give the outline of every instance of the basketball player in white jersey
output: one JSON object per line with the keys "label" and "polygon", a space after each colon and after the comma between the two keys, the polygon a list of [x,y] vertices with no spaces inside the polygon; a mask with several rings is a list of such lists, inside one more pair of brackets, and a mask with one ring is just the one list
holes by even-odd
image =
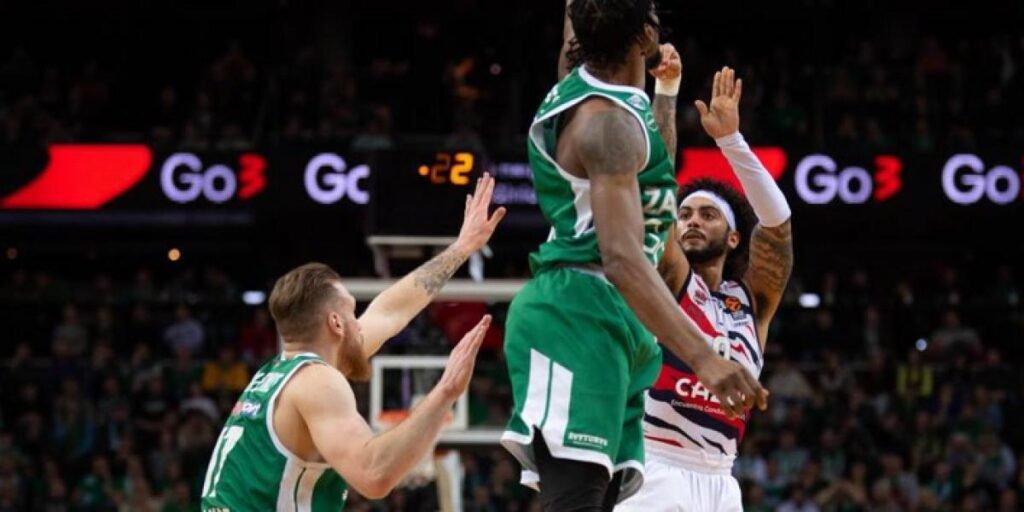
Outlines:
{"label": "basketball player in white jersey", "polygon": [[[705,334],[707,342],[723,357],[738,362],[758,378],[764,365],[763,355],[769,324],[777,309],[792,268],[793,257],[789,206],[779,187],[740,135],[738,109],[743,83],[735,78],[735,71],[727,67],[715,74],[710,107],[700,100],[696,102],[705,131],[715,139],[743,187],[747,199],[726,183],[707,179],[695,181],[681,188],[676,250],[686,256],[673,258],[674,268],[662,267],[662,273],[679,300],[680,306]],[[617,511],[667,512],[671,511],[730,512],[743,510],[739,484],[730,474],[750,411],[740,416],[731,415],[685,363],[668,351],[663,351],[663,366],[658,380],[647,394],[645,412],[646,480],[639,493],[619,504]]]}

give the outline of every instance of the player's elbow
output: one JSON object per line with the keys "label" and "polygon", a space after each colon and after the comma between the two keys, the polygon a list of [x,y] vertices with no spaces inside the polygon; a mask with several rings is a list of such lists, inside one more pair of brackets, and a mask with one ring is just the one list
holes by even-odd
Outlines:
{"label": "player's elbow", "polygon": [[630,251],[613,249],[606,250],[602,249],[602,264],[606,277],[614,284],[618,285],[629,282],[635,273],[637,262],[636,263],[637,256]]}
{"label": "player's elbow", "polygon": [[357,491],[365,498],[375,500],[385,498],[394,488],[398,483],[396,479],[389,475],[380,472],[368,474],[358,482],[350,482]]}

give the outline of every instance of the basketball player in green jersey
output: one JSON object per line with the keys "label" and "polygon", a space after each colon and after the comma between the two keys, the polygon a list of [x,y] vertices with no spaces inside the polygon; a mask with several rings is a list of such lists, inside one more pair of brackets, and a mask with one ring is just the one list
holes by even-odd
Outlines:
{"label": "basketball player in green jersey", "polygon": [[[523,483],[539,486],[541,502],[546,511],[607,510],[636,491],[642,482],[644,391],[655,381],[661,366],[661,353],[654,337],[689,365],[734,416],[756,403],[764,408],[767,394],[745,368],[716,354],[695,325],[682,311],[658,273],[665,247],[676,222],[675,139],[675,103],[681,66],[672,47],[659,48],[659,22],[652,0],[569,0],[559,81],[541,104],[528,132],[528,152],[539,206],[551,226],[549,237],[530,258],[533,277],[512,302],[507,319],[505,351],[513,389],[514,410],[501,442],[524,465]],[[662,82],[653,106],[644,89],[648,69],[659,79],[676,79],[675,91]],[[659,66],[663,50],[677,61],[674,66]]]}
{"label": "basketball player in green jersey", "polygon": [[284,345],[282,353],[261,368],[239,398],[216,443],[204,481],[201,506],[204,511],[337,511],[343,509],[349,485],[368,498],[383,498],[431,448],[454,401],[465,391],[473,371],[476,355],[491,318],[486,315],[453,350],[440,381],[403,422],[386,432],[375,435],[357,411],[355,398],[347,379],[366,380],[370,373],[368,358],[422,310],[466,259],[485,244],[506,211],[502,208],[487,216],[495,181],[487,175],[478,181],[475,194],[467,197],[464,222],[457,242],[379,295],[359,318],[355,318],[355,301],[335,272],[324,264],[310,263],[290,271],[276,282],[268,303]]}

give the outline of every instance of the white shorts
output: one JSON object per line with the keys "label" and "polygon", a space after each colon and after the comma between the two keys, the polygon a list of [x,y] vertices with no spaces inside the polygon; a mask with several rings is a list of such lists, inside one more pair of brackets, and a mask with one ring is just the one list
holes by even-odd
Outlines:
{"label": "white shorts", "polygon": [[730,474],[722,473],[704,473],[673,465],[663,459],[649,456],[645,466],[645,479],[643,485],[638,492],[615,507],[615,512],[743,512],[741,492],[738,481]]}

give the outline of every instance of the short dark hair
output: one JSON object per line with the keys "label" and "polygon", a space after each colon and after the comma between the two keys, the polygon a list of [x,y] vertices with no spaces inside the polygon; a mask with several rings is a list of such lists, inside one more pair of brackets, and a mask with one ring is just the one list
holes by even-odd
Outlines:
{"label": "short dark hair", "polygon": [[740,235],[740,241],[736,248],[731,250],[727,256],[723,271],[724,279],[737,281],[743,278],[749,262],[749,243],[753,228],[757,223],[756,217],[750,205],[740,193],[735,188],[724,182],[709,178],[700,178],[684,184],[680,189],[678,195],[678,201],[680,208],[684,199],[694,192],[701,190],[711,192],[721,197],[732,209],[736,219],[736,230]]}
{"label": "short dark hair", "polygon": [[279,334],[285,338],[301,337],[310,334],[316,325],[325,304],[339,296],[335,283],[340,282],[340,276],[328,266],[322,263],[312,262],[298,267],[288,272],[277,280],[269,297],[269,310],[276,323]]}
{"label": "short dark hair", "polygon": [[589,63],[599,67],[624,63],[631,44],[642,39],[646,23],[660,29],[659,24],[651,15],[654,10],[654,0],[573,0],[569,7],[568,12],[575,36],[570,42],[570,47],[567,56],[570,65],[574,67],[584,63]]}

